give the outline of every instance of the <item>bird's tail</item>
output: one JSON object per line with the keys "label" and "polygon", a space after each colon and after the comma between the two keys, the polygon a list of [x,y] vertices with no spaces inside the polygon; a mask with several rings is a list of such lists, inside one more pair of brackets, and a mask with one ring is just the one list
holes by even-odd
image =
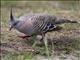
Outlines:
{"label": "bird's tail", "polygon": [[57,24],[61,24],[66,23],[78,23],[78,21],[73,21],[66,19],[60,19],[54,22]]}

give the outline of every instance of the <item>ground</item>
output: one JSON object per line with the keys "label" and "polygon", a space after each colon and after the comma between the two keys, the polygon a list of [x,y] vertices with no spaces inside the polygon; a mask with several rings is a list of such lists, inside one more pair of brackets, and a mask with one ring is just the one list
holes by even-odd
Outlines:
{"label": "ground", "polygon": [[[48,39],[47,47],[44,47],[46,46],[42,43],[40,44],[36,41],[38,41],[35,36],[30,38],[29,40],[25,39],[22,39],[16,36],[20,34],[17,30],[13,29],[12,31],[9,31],[9,17],[10,9],[10,5],[13,6],[13,14],[18,17],[26,13],[26,14],[29,13],[47,13],[55,15],[59,17],[64,18],[64,17],[71,20],[75,20],[79,22],[80,22],[80,16],[79,5],[76,5],[76,3],[74,8],[72,5],[71,9],[68,9],[68,6],[67,9],[63,8],[64,9],[61,9],[62,5],[61,6],[60,8],[58,5],[55,5],[58,3],[59,4],[59,2],[33,2],[34,1],[29,2],[6,2],[2,1],[1,8],[1,32],[0,30],[1,34],[1,53],[0,51],[1,55],[1,59],[4,60],[49,60],[47,59],[52,60],[80,60],[80,24],[77,23],[73,24],[71,23],[58,25],[63,28],[62,29],[55,31],[57,30],[50,31],[52,32],[47,32],[45,38],[47,41]],[[56,4],[54,4],[52,3],[56,3]],[[64,4],[62,2],[63,6]],[[22,3],[22,5],[20,4]],[[66,4],[65,6],[67,6]],[[54,7],[55,6],[57,7]]]}

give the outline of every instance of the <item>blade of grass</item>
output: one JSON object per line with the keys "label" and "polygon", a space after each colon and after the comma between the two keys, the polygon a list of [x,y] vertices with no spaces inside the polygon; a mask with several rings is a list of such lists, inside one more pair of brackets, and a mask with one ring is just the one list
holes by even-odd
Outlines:
{"label": "blade of grass", "polygon": [[46,54],[48,58],[48,60],[49,60],[49,51],[48,46],[48,42],[46,37],[44,37],[44,40],[43,38],[45,46]]}

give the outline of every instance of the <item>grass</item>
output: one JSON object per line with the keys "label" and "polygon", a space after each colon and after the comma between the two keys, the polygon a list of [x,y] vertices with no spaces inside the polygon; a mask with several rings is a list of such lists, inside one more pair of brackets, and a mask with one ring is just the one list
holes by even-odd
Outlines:
{"label": "grass", "polygon": [[[32,56],[31,53],[20,54],[20,55],[17,55],[17,54],[8,54],[7,56],[4,57],[4,60],[32,60]],[[3,60],[3,59],[2,60]]]}
{"label": "grass", "polygon": [[[15,30],[9,31],[9,18],[10,10],[10,6],[13,6],[13,12],[14,16],[17,16],[18,17],[26,13],[28,14],[29,13],[47,13],[55,15],[59,17],[66,17],[67,19],[80,21],[80,13],[79,8],[76,8],[80,6],[76,4],[75,3],[75,7],[74,5],[72,2],[72,5],[69,4],[70,7],[67,6],[68,2],[66,5],[67,9],[65,9],[65,7],[61,9],[60,7],[58,8],[53,5],[50,5],[51,2],[32,2],[34,1],[28,2],[12,2],[2,1],[1,4],[1,29],[2,27],[1,32],[1,45],[2,43],[1,47],[2,45],[1,49],[3,49],[2,52],[3,56],[2,54],[1,58],[2,56],[2,60],[37,60],[39,59],[35,58],[37,55],[46,56],[46,53],[49,57],[48,58],[52,56],[55,58],[55,55],[57,55],[57,56],[62,54],[66,55],[64,54],[70,54],[78,57],[76,58],[79,58],[79,59],[75,59],[78,60],[80,59],[80,53],[79,49],[80,51],[80,24],[63,24],[59,26],[63,27],[64,28],[60,31],[56,31],[48,32],[46,35],[48,36],[44,37],[48,39],[48,42],[44,44],[41,44],[35,43],[36,39],[37,38],[33,37],[29,40],[23,39],[21,39],[17,37],[18,33],[19,32]],[[63,1],[62,4],[64,5]],[[73,5],[74,7],[72,7]]]}

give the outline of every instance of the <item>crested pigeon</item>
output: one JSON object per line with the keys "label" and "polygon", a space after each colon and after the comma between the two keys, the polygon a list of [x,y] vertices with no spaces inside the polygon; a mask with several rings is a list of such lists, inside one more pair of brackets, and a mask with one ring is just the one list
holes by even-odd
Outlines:
{"label": "crested pigeon", "polygon": [[17,29],[19,32],[23,33],[27,36],[32,36],[36,34],[36,35],[40,34],[44,34],[50,30],[56,29],[55,28],[59,25],[57,24],[68,23],[77,23],[77,21],[72,21],[65,19],[61,19],[60,17],[60,19],[55,16],[47,14],[30,14],[22,16],[18,18],[15,18],[12,13],[12,9],[10,15],[10,27],[11,25],[10,30],[13,28]]}

